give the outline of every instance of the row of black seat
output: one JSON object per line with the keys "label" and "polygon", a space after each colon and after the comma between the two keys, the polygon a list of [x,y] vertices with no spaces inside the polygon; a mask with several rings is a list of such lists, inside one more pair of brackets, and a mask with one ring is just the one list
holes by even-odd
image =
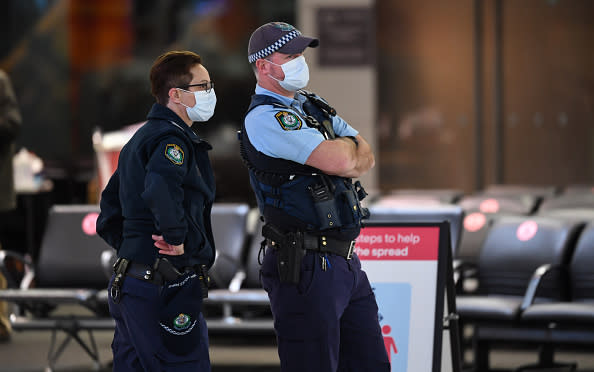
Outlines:
{"label": "row of black seat", "polygon": [[[369,205],[380,210],[397,211],[417,208],[440,209],[444,205],[458,205],[464,213],[464,218],[460,232],[460,240],[454,244],[456,258],[465,262],[476,263],[485,238],[494,221],[503,216],[545,216],[585,221],[594,220],[594,187],[585,185],[569,187],[562,189],[550,186],[539,187],[535,186],[494,185],[471,195],[464,195],[460,190],[441,190],[419,189],[395,190],[391,192],[375,196]],[[458,235],[458,230],[454,227],[453,235]]]}
{"label": "row of black seat", "polygon": [[[107,246],[95,235],[88,235],[81,228],[84,218],[99,211],[97,206],[54,206],[50,212],[38,262],[27,262],[30,267],[25,278],[14,278],[11,285],[19,287],[0,292],[0,300],[5,299],[20,305],[12,320],[16,329],[50,329],[56,331],[111,329],[113,323],[106,311],[106,290],[110,259],[113,260],[113,250]],[[273,328],[266,293],[260,288],[258,257],[262,238],[260,234],[261,223],[257,210],[245,204],[215,204],[212,215],[217,255],[211,274],[214,287],[204,305],[210,331],[226,331],[271,332]],[[538,229],[535,239],[557,223],[567,232],[567,247],[574,247],[586,221],[594,215],[594,211],[588,209],[578,220],[573,209],[566,216],[538,215],[510,217],[503,213],[487,214],[466,209],[461,204],[445,203],[448,199],[444,195],[438,204],[418,202],[399,205],[382,204],[379,197],[369,203],[373,220],[390,222],[449,221],[454,255],[462,268],[472,266],[472,270],[464,271],[463,280],[470,272],[478,283],[477,292],[463,293],[462,279],[458,298],[484,295],[490,272],[483,260],[489,258],[490,248],[505,224],[520,224],[531,221],[542,228]],[[90,309],[97,315],[93,318],[71,317],[69,323],[52,316],[51,308],[67,302],[80,304]],[[486,337],[480,337],[486,328],[484,324],[476,329],[475,336],[482,346],[476,351],[478,363],[484,363],[481,354],[491,346]],[[475,212],[486,217],[481,229],[476,221],[471,221]],[[511,256],[499,262],[502,267],[512,267],[515,257]],[[10,254],[0,252],[0,270],[7,259]],[[564,294],[572,294],[568,283],[562,288]],[[461,318],[469,323],[473,318],[467,314]],[[510,322],[510,330],[515,330],[518,324]],[[564,295],[558,299],[573,299]],[[503,285],[512,279],[505,278]],[[569,236],[575,236],[570,244]],[[530,314],[526,310],[517,313]]]}
{"label": "row of black seat", "polygon": [[[594,197],[590,185],[577,188],[568,188],[561,195],[552,188],[503,187],[467,197],[448,190],[402,190],[375,198],[369,205],[374,219],[404,221],[412,215],[424,214],[430,221],[449,220],[457,278],[457,299],[459,315],[465,330],[473,329],[471,340],[474,353],[474,371],[489,371],[489,351],[497,345],[538,347],[538,364],[517,370],[542,370],[556,366],[554,359],[554,350],[559,347],[584,348],[591,350],[594,346]],[[576,367],[570,364],[564,371]]]}
{"label": "row of black seat", "polygon": [[594,209],[594,186],[578,185],[561,188],[550,186],[493,185],[471,194],[465,194],[462,190],[450,189],[398,189],[383,193],[374,193],[370,199],[370,204],[378,204],[384,206],[425,205],[448,204],[458,204],[466,211],[481,212],[487,214],[511,214],[528,215],[536,213],[562,209]]}
{"label": "row of black seat", "polygon": [[492,344],[514,342],[537,345],[543,347],[540,357],[540,367],[553,365],[553,347],[568,344],[581,344],[594,347],[594,222],[585,223],[578,220],[560,219],[552,217],[517,217],[509,216],[498,219],[490,229],[482,248],[477,263],[476,278],[478,286],[475,292],[457,295],[457,307],[462,323],[474,325],[475,367],[477,371],[487,371],[489,350]]}
{"label": "row of black seat", "polygon": [[[13,329],[17,331],[38,330],[50,330],[52,335],[47,367],[51,370],[70,339],[77,341],[95,362],[99,364],[99,355],[95,346],[93,331],[113,329],[115,325],[107,310],[107,287],[112,265],[115,259],[114,250],[95,234],[94,226],[99,210],[98,205],[57,205],[50,209],[37,263],[15,252],[0,250],[0,270],[8,281],[8,289],[0,290],[0,301],[7,301],[14,305],[13,313],[10,318]],[[273,332],[273,325],[266,293],[257,287],[259,282],[257,263],[250,268],[246,268],[247,250],[259,220],[257,212],[244,203],[224,204],[214,204],[212,212],[212,222],[217,250],[216,261],[210,271],[213,287],[205,301],[207,322],[211,332],[224,331]],[[55,310],[66,305],[79,305],[91,311],[81,311],[71,307],[73,313],[65,315]],[[241,314],[246,313],[254,314],[253,307],[257,307],[262,315],[257,318],[242,319]],[[57,333],[63,333],[67,336],[57,346]],[[87,332],[89,339],[86,343],[80,335]],[[231,306],[237,306],[242,310],[239,314]],[[253,254],[257,256],[260,242]]]}

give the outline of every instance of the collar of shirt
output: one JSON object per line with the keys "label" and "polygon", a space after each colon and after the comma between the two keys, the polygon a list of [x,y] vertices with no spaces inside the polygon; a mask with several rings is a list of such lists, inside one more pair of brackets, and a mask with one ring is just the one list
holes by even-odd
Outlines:
{"label": "collar of shirt", "polygon": [[301,98],[301,95],[296,95],[296,98],[290,98],[271,91],[264,88],[258,85],[256,85],[255,93],[258,94],[268,95],[276,98],[280,100],[284,104],[288,106],[296,109],[300,112],[303,112],[302,107],[302,101],[298,98]]}
{"label": "collar of shirt", "polygon": [[209,143],[202,139],[176,114],[171,110],[169,108],[158,103],[155,103],[152,107],[148,115],[147,114],[147,119],[159,119],[167,121],[171,125],[176,127],[180,129],[194,142],[207,149],[208,150],[212,149],[212,147]]}

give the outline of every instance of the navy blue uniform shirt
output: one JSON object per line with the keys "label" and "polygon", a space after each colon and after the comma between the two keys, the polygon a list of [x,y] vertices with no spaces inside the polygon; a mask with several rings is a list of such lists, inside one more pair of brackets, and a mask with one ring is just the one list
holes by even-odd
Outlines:
{"label": "navy blue uniform shirt", "polygon": [[184,244],[185,253],[180,256],[165,256],[178,268],[199,264],[212,265],[215,255],[210,215],[215,193],[214,177],[207,152],[213,148],[206,142],[200,139],[180,117],[168,108],[159,104],[154,104],[147,117],[148,121],[139,129],[121,151],[116,170],[102,194],[100,204],[101,212],[97,222],[97,233],[109,244],[117,250],[119,256],[135,262],[151,265],[159,255],[151,234],[162,235],[167,243],[175,245]]}

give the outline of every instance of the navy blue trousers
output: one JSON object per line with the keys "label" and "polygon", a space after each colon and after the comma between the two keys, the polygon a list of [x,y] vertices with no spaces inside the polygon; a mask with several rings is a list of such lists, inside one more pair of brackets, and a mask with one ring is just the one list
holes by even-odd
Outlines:
{"label": "navy blue trousers", "polygon": [[390,372],[390,366],[378,320],[378,307],[368,279],[356,255],[350,260],[330,254],[326,255],[329,264],[326,270],[322,270],[322,259],[318,253],[308,251],[301,265],[301,277],[298,285],[280,283],[277,268],[276,252],[269,247],[264,257],[261,273],[262,284],[270,299],[278,345],[278,350],[282,372]]}
{"label": "navy blue trousers", "polygon": [[[202,299],[199,283],[195,277],[187,280],[177,287],[183,290],[178,293],[171,293],[164,302],[164,287],[131,277],[126,276],[121,291],[121,301],[115,304],[110,296],[109,301],[110,312],[116,323],[112,347],[114,372],[145,371],[207,372],[211,371],[208,349],[208,336],[206,324],[201,312]],[[164,319],[172,318],[171,326]],[[111,291],[113,276],[108,287]],[[164,312],[168,307],[172,307],[169,312]],[[194,301],[188,304],[186,300]],[[171,305],[166,307],[165,302]]]}

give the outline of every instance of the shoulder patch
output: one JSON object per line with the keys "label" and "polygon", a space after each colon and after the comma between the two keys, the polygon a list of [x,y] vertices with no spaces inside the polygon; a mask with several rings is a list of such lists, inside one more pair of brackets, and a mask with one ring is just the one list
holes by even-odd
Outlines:
{"label": "shoulder patch", "polygon": [[281,126],[285,131],[294,130],[299,130],[302,126],[302,122],[300,118],[296,114],[286,111],[280,111],[275,114],[275,117]]}
{"label": "shoulder patch", "polygon": [[165,150],[165,157],[170,160],[173,164],[178,165],[182,165],[184,160],[184,153],[180,146],[179,146],[175,144],[167,144]]}

